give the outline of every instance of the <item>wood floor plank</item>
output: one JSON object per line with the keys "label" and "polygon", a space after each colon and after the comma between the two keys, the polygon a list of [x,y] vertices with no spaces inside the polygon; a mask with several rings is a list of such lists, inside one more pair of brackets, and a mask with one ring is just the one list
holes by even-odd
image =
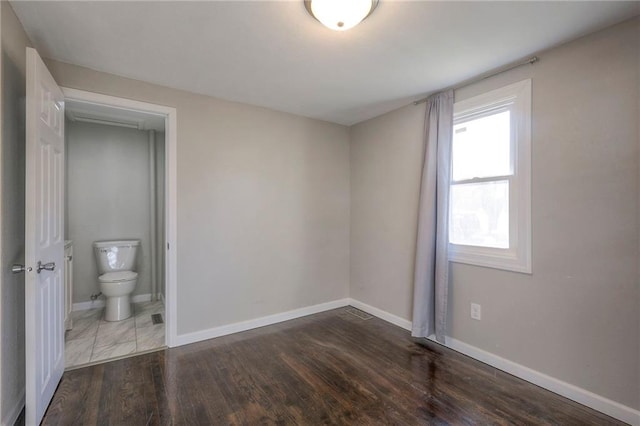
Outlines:
{"label": "wood floor plank", "polygon": [[251,425],[259,424],[300,425],[332,424],[365,425],[391,424],[400,425],[475,425],[479,424],[512,425],[590,425],[623,424],[611,418],[434,343],[417,344],[406,331],[376,318],[362,320],[341,308],[271,326],[184,346],[66,372],[42,423],[46,425]]}

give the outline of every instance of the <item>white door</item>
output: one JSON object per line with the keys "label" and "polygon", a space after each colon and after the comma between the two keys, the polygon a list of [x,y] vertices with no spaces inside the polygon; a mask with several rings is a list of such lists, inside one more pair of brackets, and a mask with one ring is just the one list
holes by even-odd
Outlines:
{"label": "white door", "polygon": [[63,280],[64,256],[64,99],[62,93],[35,49],[27,48],[26,115],[26,172],[25,257],[26,275],[25,279],[26,389],[26,425],[39,424],[61,378],[64,368],[64,284]]}

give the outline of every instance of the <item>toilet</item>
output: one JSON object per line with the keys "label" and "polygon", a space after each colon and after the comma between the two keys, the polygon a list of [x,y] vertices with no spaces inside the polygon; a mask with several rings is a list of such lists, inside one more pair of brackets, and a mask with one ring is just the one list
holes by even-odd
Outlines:
{"label": "toilet", "polygon": [[137,251],[140,244],[140,240],[120,240],[116,241],[98,241],[93,243],[99,276],[98,278],[100,290],[106,298],[105,321],[120,321],[131,317],[131,294],[136,287],[138,274],[135,272]]}

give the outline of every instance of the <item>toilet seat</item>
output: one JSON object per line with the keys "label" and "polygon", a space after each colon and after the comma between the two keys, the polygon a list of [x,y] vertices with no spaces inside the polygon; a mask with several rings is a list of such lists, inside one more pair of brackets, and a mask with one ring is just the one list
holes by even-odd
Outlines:
{"label": "toilet seat", "polygon": [[116,272],[111,272],[103,274],[98,277],[99,282],[120,282],[133,280],[137,278],[138,274],[132,271],[120,271]]}

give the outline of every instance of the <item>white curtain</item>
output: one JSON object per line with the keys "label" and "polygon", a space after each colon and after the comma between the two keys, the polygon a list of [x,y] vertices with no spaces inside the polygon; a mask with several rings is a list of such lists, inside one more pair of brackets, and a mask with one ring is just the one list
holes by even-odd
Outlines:
{"label": "white curtain", "polygon": [[446,333],[449,264],[448,259],[448,225],[449,189],[451,162],[451,148],[453,117],[453,89],[431,96],[427,101],[425,121],[425,135],[423,165],[421,182],[414,282],[414,299],[412,337],[427,337],[435,333],[436,340],[443,343]]}

